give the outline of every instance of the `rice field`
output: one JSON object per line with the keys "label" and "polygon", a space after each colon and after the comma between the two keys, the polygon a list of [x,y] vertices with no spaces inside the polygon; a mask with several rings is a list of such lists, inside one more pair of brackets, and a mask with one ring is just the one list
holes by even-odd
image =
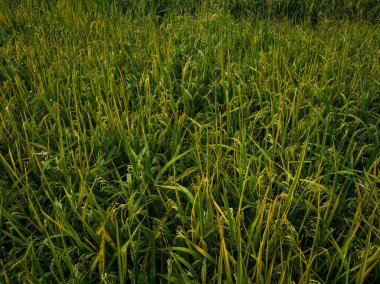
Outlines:
{"label": "rice field", "polygon": [[251,0],[187,1],[75,0],[0,0],[0,283],[380,283],[380,6],[377,1]]}

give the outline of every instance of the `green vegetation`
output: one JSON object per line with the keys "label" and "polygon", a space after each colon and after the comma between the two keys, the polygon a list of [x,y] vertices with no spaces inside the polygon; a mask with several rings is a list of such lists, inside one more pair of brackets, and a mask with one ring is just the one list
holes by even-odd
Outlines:
{"label": "green vegetation", "polygon": [[332,1],[289,1],[182,1],[132,1],[69,1],[0,0],[0,283],[292,283],[377,283],[380,279],[380,49],[379,6],[376,1]]}

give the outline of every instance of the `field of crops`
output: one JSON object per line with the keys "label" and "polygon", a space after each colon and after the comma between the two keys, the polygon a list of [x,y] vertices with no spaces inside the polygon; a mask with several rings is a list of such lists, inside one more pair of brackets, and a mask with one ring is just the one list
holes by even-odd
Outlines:
{"label": "field of crops", "polygon": [[0,0],[0,283],[380,283],[380,5],[378,1],[276,0],[133,1],[129,0]]}

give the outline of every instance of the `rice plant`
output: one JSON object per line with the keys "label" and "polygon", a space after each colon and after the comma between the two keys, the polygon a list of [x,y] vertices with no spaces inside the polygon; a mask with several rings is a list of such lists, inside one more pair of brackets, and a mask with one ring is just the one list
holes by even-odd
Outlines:
{"label": "rice plant", "polygon": [[377,1],[324,1],[243,1],[132,1],[0,0],[0,283],[371,283],[380,282],[380,51],[379,6]]}

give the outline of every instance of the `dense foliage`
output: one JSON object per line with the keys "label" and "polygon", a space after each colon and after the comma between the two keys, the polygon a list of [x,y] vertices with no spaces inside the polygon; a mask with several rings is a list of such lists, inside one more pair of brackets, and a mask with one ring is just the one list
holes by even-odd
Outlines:
{"label": "dense foliage", "polygon": [[[217,7],[234,16],[243,17],[248,15],[257,19],[287,19],[294,22],[309,21],[313,23],[319,19],[329,18],[332,19],[346,19],[357,20],[359,19],[369,21],[373,23],[379,23],[380,17],[380,2],[376,0],[287,0],[207,0],[142,0],[138,1],[134,0],[113,0],[117,5],[126,11],[132,11],[137,12],[137,15],[141,15],[141,12],[146,13],[154,12],[155,13],[164,13],[170,11],[185,13],[196,14],[205,8]],[[96,0],[100,3],[104,3],[104,0]]]}
{"label": "dense foliage", "polygon": [[380,281],[380,38],[378,1],[290,1],[128,1],[70,1],[0,0],[0,283],[127,283],[164,282],[223,283],[375,283]]}

